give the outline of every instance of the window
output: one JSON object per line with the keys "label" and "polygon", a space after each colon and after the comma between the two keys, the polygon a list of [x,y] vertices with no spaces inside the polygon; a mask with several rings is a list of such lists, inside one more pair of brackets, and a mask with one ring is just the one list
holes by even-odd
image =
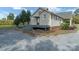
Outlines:
{"label": "window", "polygon": [[46,14],[44,14],[44,18],[46,18]]}
{"label": "window", "polygon": [[57,20],[59,19],[59,17],[54,15],[54,19]]}
{"label": "window", "polygon": [[59,18],[58,16],[56,20],[59,20]]}

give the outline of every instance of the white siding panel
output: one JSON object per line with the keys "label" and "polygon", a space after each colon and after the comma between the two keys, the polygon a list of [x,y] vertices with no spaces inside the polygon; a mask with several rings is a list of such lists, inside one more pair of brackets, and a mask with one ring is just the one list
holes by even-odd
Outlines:
{"label": "white siding panel", "polygon": [[60,26],[61,22],[61,18],[58,18],[56,19],[53,14],[52,16],[51,23],[51,27],[56,26]]}
{"label": "white siding panel", "polygon": [[[46,12],[42,12],[44,13],[41,13],[40,18],[40,25],[49,25],[49,21],[50,17],[49,18],[50,14]],[[43,16],[46,15],[46,17]]]}
{"label": "white siding panel", "polygon": [[31,18],[30,25],[36,25],[37,23],[36,24],[36,19],[35,18]]}

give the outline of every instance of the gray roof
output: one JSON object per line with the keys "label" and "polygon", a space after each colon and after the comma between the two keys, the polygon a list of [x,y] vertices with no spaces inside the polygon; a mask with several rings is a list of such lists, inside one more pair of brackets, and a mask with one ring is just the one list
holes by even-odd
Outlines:
{"label": "gray roof", "polygon": [[62,12],[58,13],[55,13],[58,15],[64,18],[65,19],[70,19],[72,16],[72,12]]}

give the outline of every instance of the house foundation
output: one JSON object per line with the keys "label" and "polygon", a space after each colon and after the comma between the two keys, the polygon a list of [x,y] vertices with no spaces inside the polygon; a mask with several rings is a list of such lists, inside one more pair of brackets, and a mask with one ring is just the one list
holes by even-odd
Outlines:
{"label": "house foundation", "polygon": [[49,30],[52,31],[56,31],[60,29],[60,26],[53,26],[55,27],[50,27]]}
{"label": "house foundation", "polygon": [[52,27],[49,27],[50,32],[52,29]]}

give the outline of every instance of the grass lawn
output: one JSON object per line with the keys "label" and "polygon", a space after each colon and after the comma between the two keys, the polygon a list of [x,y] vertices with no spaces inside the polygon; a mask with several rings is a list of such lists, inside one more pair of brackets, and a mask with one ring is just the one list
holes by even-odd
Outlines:
{"label": "grass lawn", "polygon": [[4,29],[5,28],[10,29],[15,27],[15,25],[0,25],[0,29]]}

